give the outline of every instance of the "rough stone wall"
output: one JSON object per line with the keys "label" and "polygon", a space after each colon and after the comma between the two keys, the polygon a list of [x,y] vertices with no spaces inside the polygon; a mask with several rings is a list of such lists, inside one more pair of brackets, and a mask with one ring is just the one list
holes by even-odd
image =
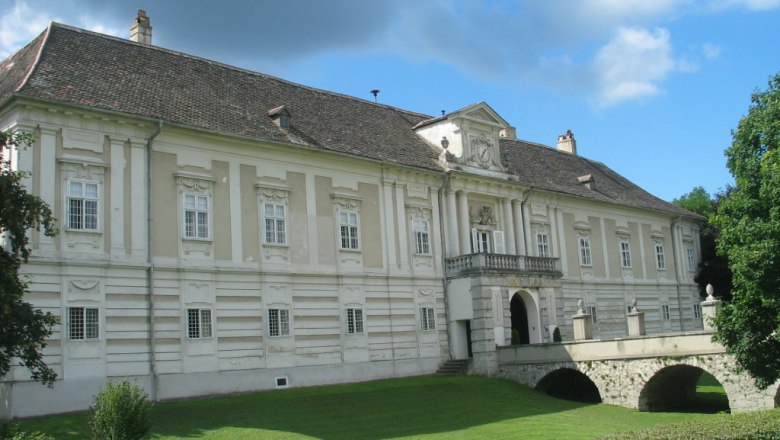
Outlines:
{"label": "rough stone wall", "polygon": [[646,409],[647,399],[647,385],[660,371],[677,366],[689,366],[699,368],[711,374],[720,382],[727,394],[732,412],[742,412],[774,408],[779,383],[765,390],[759,390],[752,379],[746,374],[739,374],[734,371],[735,361],[730,355],[724,354],[698,356],[608,360],[530,364],[505,364],[499,366],[499,376],[534,387],[547,375],[559,369],[574,369],[586,375],[598,388],[603,403],[638,409]]}

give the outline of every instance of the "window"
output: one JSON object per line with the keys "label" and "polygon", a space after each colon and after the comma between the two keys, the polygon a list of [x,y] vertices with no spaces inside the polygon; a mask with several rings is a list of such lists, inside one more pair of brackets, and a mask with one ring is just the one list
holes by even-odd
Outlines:
{"label": "window", "polygon": [[268,320],[269,336],[290,336],[289,310],[285,309],[268,309]]}
{"label": "window", "polygon": [[665,304],[663,305],[662,306],[662,319],[665,321],[669,321],[670,319],[670,312],[669,305]]}
{"label": "window", "polygon": [[537,233],[537,237],[538,257],[549,257],[548,235],[545,233]]}
{"label": "window", "polygon": [[696,270],[696,259],[695,252],[693,246],[688,245],[690,246],[686,246],[686,253],[688,266],[688,270],[692,272]]}
{"label": "window", "polygon": [[415,244],[415,254],[430,254],[430,243],[429,224],[427,220],[421,219],[413,219],[413,229]]}
{"label": "window", "polygon": [[665,257],[664,248],[662,244],[656,244],[655,247],[657,269],[661,270],[665,270],[666,269],[665,262]]}
{"label": "window", "polygon": [[596,306],[587,306],[588,314],[590,314],[592,323],[595,324],[598,322],[597,317],[597,311]]}
{"label": "window", "polygon": [[193,339],[208,338],[212,336],[212,317],[210,309],[191,308],[187,309],[188,329],[188,338]]}
{"label": "window", "polygon": [[97,308],[83,307],[68,307],[68,336],[70,340],[99,339],[99,313]]}
{"label": "window", "polygon": [[363,310],[355,308],[349,308],[346,310],[347,314],[347,334],[361,334],[364,332],[363,317]]}
{"label": "window", "polygon": [[630,243],[627,241],[620,241],[621,263],[622,268],[631,268],[631,258]]}
{"label": "window", "polygon": [[591,250],[591,246],[589,237],[585,236],[580,236],[579,240],[580,252],[580,257],[581,265],[586,266],[592,266]]}
{"label": "window", "polygon": [[280,204],[264,203],[264,209],[265,243],[283,245],[287,243],[286,236],[286,207]]}
{"label": "window", "polygon": [[434,308],[430,307],[420,307],[421,331],[431,331],[436,329],[435,318],[435,312]]}
{"label": "window", "polygon": [[702,317],[701,305],[699,304],[694,304],[693,306],[693,310],[694,318],[697,319],[701,319]]}
{"label": "window", "polygon": [[340,212],[339,216],[341,247],[343,249],[352,249],[356,250],[359,249],[358,228],[358,214],[354,212]]}
{"label": "window", "polygon": [[194,195],[184,194],[184,235],[186,238],[209,239],[209,201],[207,196],[201,195]]}
{"label": "window", "polygon": [[68,181],[67,208],[67,228],[71,230],[94,231],[98,231],[98,207],[99,199],[97,183],[93,183],[77,181]]}
{"label": "window", "polygon": [[490,236],[489,231],[480,230],[476,229],[472,229],[472,253],[490,253]]}

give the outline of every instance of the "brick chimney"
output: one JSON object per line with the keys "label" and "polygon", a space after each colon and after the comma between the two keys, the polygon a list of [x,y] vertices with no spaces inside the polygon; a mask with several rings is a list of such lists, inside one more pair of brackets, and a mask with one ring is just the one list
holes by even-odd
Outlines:
{"label": "brick chimney", "polygon": [[565,134],[558,136],[557,141],[557,149],[577,156],[576,141],[571,130],[567,130]]}
{"label": "brick chimney", "polygon": [[137,16],[134,20],[130,30],[130,40],[143,44],[152,45],[152,28],[149,17],[146,14],[146,10],[138,10]]}

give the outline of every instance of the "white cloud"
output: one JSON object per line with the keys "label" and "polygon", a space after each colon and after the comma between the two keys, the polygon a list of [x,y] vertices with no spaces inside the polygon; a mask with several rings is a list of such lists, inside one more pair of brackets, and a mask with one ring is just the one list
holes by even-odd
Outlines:
{"label": "white cloud", "polygon": [[27,3],[23,1],[17,1],[13,6],[0,16],[0,58],[4,58],[10,55],[34,38],[46,28],[51,18],[44,14],[29,7]]}
{"label": "white cloud", "polygon": [[597,84],[596,102],[599,106],[605,107],[617,104],[623,101],[656,95],[660,90],[658,83],[666,78],[668,74],[676,69],[676,63],[673,58],[669,31],[660,27],[651,32],[641,28],[626,28],[620,27],[613,39],[598,51],[592,65]]}
{"label": "white cloud", "polygon": [[764,11],[773,9],[780,6],[780,0],[714,0],[711,5],[712,10],[718,12],[728,9],[744,8],[753,11]]}
{"label": "white cloud", "polygon": [[119,37],[125,37],[129,35],[129,31],[120,30],[114,27],[109,26],[102,22],[98,21],[91,17],[86,16],[82,16],[79,20],[79,27],[95,32],[114,36]]}
{"label": "white cloud", "polygon": [[711,60],[715,60],[719,58],[722,50],[720,47],[712,43],[707,42],[702,45],[702,52],[706,59]]}

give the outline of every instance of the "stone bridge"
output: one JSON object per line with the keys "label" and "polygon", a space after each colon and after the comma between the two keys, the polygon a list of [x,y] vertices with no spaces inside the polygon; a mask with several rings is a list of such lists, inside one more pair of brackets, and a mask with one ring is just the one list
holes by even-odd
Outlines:
{"label": "stone bridge", "polygon": [[610,340],[592,340],[561,343],[506,347],[498,349],[499,376],[513,380],[551,394],[566,394],[575,395],[582,400],[606,403],[643,410],[668,410],[693,399],[698,378],[705,371],[715,377],[725,389],[732,413],[774,408],[779,405],[778,382],[765,390],[760,390],[746,373],[739,374],[734,371],[735,360],[723,347],[712,342],[710,332],[696,332]]}

